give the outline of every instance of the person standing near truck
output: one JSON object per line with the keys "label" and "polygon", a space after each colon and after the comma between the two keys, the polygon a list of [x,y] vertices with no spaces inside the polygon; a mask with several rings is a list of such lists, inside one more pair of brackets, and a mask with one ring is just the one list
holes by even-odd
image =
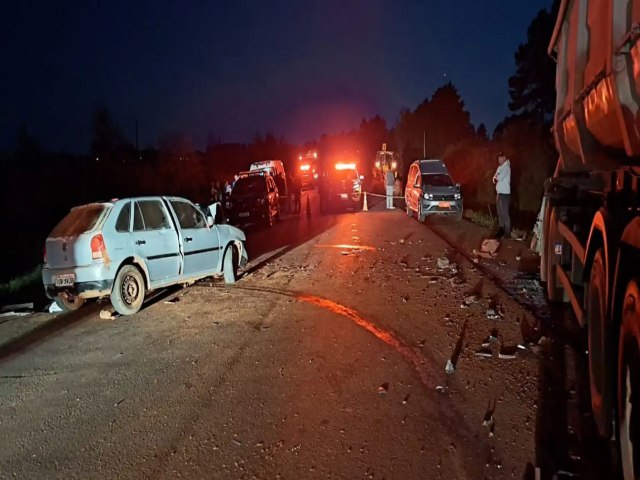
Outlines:
{"label": "person standing near truck", "polygon": [[511,232],[511,226],[509,210],[511,191],[510,180],[511,182],[511,174],[510,161],[504,153],[499,153],[497,158],[499,165],[493,177],[493,181],[496,186],[496,205],[498,217],[499,229],[496,237],[506,236],[510,238]]}
{"label": "person standing near truck", "polygon": [[393,202],[394,184],[395,180],[395,176],[392,170],[388,169],[385,176],[386,182],[386,209],[394,209]]}

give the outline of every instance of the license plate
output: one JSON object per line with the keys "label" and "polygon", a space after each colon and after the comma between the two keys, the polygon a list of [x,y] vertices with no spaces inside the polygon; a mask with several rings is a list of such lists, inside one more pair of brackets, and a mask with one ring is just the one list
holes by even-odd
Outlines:
{"label": "license plate", "polygon": [[439,202],[438,205],[439,208],[450,208],[450,202]]}
{"label": "license plate", "polygon": [[350,195],[346,194],[342,193],[344,194],[340,194],[341,199],[347,199],[350,197],[348,196]]}
{"label": "license plate", "polygon": [[249,217],[249,212],[242,212],[237,215],[240,217]]}
{"label": "license plate", "polygon": [[75,274],[63,274],[65,275],[60,275],[56,276],[55,282],[55,286],[58,287],[62,287],[73,286],[73,285],[75,281]]}

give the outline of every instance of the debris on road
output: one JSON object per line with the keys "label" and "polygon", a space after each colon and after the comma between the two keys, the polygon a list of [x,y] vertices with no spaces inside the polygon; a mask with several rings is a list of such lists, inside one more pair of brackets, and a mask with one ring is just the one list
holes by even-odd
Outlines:
{"label": "debris on road", "polygon": [[116,317],[113,312],[107,309],[104,309],[100,311],[100,318],[104,320],[114,320]]}
{"label": "debris on road", "polygon": [[34,305],[33,303],[25,303],[21,304],[6,305],[0,308],[0,317],[19,316],[24,316],[29,315],[33,313]]}
{"label": "debris on road", "polygon": [[489,437],[493,437],[495,427],[495,423],[494,414],[496,406],[496,401],[494,398],[493,403],[489,400],[483,421],[482,426],[489,428]]}
{"label": "debris on road", "polygon": [[449,267],[450,266],[450,262],[448,258],[446,257],[440,257],[437,259],[437,263],[438,269],[445,269]]}
{"label": "debris on road", "polygon": [[488,336],[483,340],[482,346],[488,346],[492,343],[497,342],[499,338],[499,333],[497,329],[493,328],[490,332]]}
{"label": "debris on road", "polygon": [[438,385],[435,390],[436,390],[437,393],[441,393],[441,394],[445,393],[445,387]]}
{"label": "debris on road", "polygon": [[489,320],[497,320],[501,319],[501,316],[495,309],[491,308],[486,310],[486,318]]}
{"label": "debris on road", "polygon": [[502,359],[515,359],[517,355],[518,347],[516,346],[508,346],[502,345],[499,354],[499,358]]}
{"label": "debris on road", "polygon": [[497,252],[500,246],[500,242],[496,239],[488,238],[490,239],[484,239],[481,244],[480,250],[474,249],[472,253],[476,257],[481,257],[491,259],[497,257]]}
{"label": "debris on road", "polygon": [[493,355],[491,348],[489,346],[485,346],[483,345],[476,351],[475,355],[479,357],[488,358],[492,357]]}
{"label": "debris on road", "polygon": [[180,297],[178,296],[175,297],[169,300],[164,301],[165,304],[175,304],[181,301]]}
{"label": "debris on road", "polygon": [[49,305],[48,310],[49,313],[58,313],[63,312],[62,308],[54,301]]}
{"label": "debris on road", "polygon": [[445,369],[445,371],[448,375],[452,375],[455,371],[455,367],[450,358],[447,362]]}
{"label": "debris on road", "polygon": [[378,389],[378,394],[382,395],[387,393],[389,388],[389,384],[386,382],[385,381]]}

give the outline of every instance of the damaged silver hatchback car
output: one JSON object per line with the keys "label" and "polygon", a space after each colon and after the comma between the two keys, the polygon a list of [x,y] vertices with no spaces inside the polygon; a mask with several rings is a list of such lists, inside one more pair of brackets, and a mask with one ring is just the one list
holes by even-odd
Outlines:
{"label": "damaged silver hatchback car", "polygon": [[189,283],[208,276],[222,273],[227,283],[234,283],[238,277],[238,268],[246,265],[248,258],[245,246],[246,237],[240,229],[220,223],[221,211],[220,203],[209,206],[206,215],[190,201],[176,197],[139,197],[77,206],[56,226],[46,240],[42,276],[46,294],[64,310],[74,310],[80,308],[86,299],[109,296],[114,309],[122,315],[135,314],[141,307],[147,291],[176,284]]}

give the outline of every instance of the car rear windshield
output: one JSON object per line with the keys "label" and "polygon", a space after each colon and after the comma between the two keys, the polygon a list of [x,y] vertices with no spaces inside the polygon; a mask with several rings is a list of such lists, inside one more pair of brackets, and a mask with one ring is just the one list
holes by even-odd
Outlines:
{"label": "car rear windshield", "polygon": [[101,217],[107,206],[103,204],[92,204],[72,209],[69,213],[53,230],[50,235],[51,238],[58,238],[76,236],[93,230]]}
{"label": "car rear windshield", "polygon": [[443,187],[447,187],[454,186],[453,181],[449,175],[445,174],[424,174],[422,175],[424,186]]}
{"label": "car rear windshield", "polygon": [[248,177],[238,179],[233,189],[232,193],[239,195],[245,195],[251,193],[255,193],[257,194],[266,192],[266,182],[264,177],[258,176]]}

